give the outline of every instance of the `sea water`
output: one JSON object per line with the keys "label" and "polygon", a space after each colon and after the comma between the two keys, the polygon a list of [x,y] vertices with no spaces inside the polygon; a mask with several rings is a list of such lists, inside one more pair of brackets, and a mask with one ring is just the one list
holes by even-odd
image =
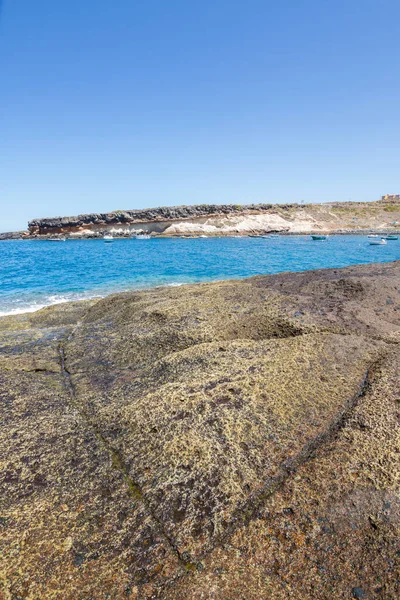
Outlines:
{"label": "sea water", "polygon": [[17,240],[0,242],[0,315],[33,311],[45,306],[66,301],[105,296],[113,292],[165,285],[177,285],[196,282],[248,277],[256,275],[334,267],[342,267],[361,263],[384,262],[400,259],[400,241],[388,241],[386,246],[371,246],[365,236],[340,236],[330,236],[326,241],[314,241],[308,236],[282,236],[275,238],[259,238],[241,237],[237,238],[151,239],[147,240],[125,239],[116,239],[111,243],[106,243],[102,240],[68,240],[64,242],[55,242],[44,240]]}

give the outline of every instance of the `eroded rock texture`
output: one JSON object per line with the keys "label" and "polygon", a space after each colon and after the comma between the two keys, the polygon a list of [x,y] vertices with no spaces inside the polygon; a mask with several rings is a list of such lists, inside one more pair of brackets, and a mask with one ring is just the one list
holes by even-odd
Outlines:
{"label": "eroded rock texture", "polygon": [[400,263],[392,263],[181,287],[120,294],[95,302],[60,305],[33,314],[0,319],[0,401],[1,419],[0,455],[1,509],[0,597],[7,599],[113,599],[224,600],[374,598],[392,599],[399,597],[400,323]]}

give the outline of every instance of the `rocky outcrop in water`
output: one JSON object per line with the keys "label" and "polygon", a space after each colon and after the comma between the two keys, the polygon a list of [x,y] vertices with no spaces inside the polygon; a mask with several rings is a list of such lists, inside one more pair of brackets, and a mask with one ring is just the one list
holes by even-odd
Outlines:
{"label": "rocky outcrop in water", "polygon": [[93,599],[238,600],[364,598],[399,598],[400,448],[399,420],[400,358],[400,262],[332,270],[258,277],[239,282],[231,281],[119,294],[101,300],[55,306],[31,314],[0,318],[0,409],[1,415],[0,462],[0,582],[2,598]]}
{"label": "rocky outcrop in water", "polygon": [[27,231],[20,231],[16,232],[4,232],[0,233],[0,241],[3,240],[11,240],[27,238],[29,236],[29,232]]}

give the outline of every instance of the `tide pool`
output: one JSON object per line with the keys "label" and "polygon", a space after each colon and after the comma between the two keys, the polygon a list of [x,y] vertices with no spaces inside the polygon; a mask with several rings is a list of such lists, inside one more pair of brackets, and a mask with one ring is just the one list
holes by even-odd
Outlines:
{"label": "tide pool", "polygon": [[196,282],[249,277],[255,275],[276,273],[284,271],[301,271],[313,269],[343,267],[361,263],[386,262],[400,259],[400,241],[388,241],[387,246],[370,246],[366,236],[332,236],[326,241],[312,241],[309,236],[283,236],[275,238],[214,238],[137,240],[133,239],[117,239],[108,244],[101,240],[70,240],[60,243],[42,240],[20,240],[0,242],[0,315],[32,311],[48,305],[66,301],[105,296],[110,293],[125,290],[140,289],[163,285],[177,285]]}

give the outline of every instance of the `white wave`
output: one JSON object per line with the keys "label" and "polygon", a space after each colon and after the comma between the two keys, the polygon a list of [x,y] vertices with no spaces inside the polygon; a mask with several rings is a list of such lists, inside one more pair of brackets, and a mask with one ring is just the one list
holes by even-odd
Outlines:
{"label": "white wave", "polygon": [[19,314],[30,313],[35,312],[49,305],[45,304],[42,304],[44,305],[38,305],[22,307],[15,309],[0,311],[0,317],[7,316],[17,315]]}
{"label": "white wave", "polygon": [[79,301],[105,297],[99,294],[93,295],[83,294],[81,295],[75,294],[70,296],[51,296],[39,303],[37,302],[23,304],[15,308],[10,308],[6,310],[0,310],[0,317],[7,316],[11,316],[20,314],[36,312],[46,307],[60,304],[75,301]]}
{"label": "white wave", "polygon": [[166,287],[179,287],[189,282],[176,282],[156,284],[153,281],[153,284],[140,286],[123,286],[113,289],[102,290],[102,293],[87,292],[66,294],[62,295],[50,295],[40,301],[18,301],[10,302],[10,307],[6,309],[0,310],[0,317],[36,312],[46,307],[68,302],[80,301],[98,298],[103,298],[110,294],[124,292],[140,291],[153,288]]}

